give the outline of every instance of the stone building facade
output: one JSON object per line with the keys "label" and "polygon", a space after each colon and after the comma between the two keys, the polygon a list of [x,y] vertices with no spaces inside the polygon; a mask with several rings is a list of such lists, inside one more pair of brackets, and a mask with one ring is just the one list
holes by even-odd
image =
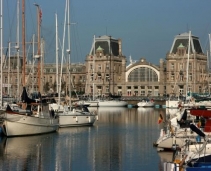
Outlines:
{"label": "stone building facade", "polygon": [[122,55],[122,53],[121,40],[108,36],[101,36],[99,37],[94,39],[91,50],[89,55],[86,56],[85,65],[86,63],[86,71],[87,77],[85,93],[86,95],[95,96],[108,96],[109,94],[110,93],[114,95],[122,95],[125,90],[125,79],[126,61],[126,57]]}
{"label": "stone building facade", "polygon": [[180,95],[184,95],[188,92],[201,93],[208,93],[210,88],[209,87],[209,77],[208,62],[207,57],[202,50],[201,44],[200,43],[199,38],[189,33],[184,33],[178,35],[175,37],[170,51],[166,56],[166,63],[165,74],[166,78],[165,79],[165,90],[167,94]]}
{"label": "stone building facade", "polygon": [[[127,66],[127,59],[122,52],[122,43],[121,39],[116,39],[110,36],[102,36],[94,38],[91,48],[90,53],[86,56],[84,64],[70,64],[71,78],[71,82],[68,81],[69,77],[68,66],[64,64],[63,66],[62,85],[62,91],[64,94],[68,94],[69,89],[73,90],[79,93],[91,96],[107,96],[110,94],[108,93],[125,96],[160,96],[171,95],[175,96],[184,95],[188,92],[204,93],[209,91],[209,77],[207,61],[207,57],[202,50],[199,38],[188,33],[184,33],[175,36],[171,49],[166,55],[165,59],[160,59],[158,66],[149,62],[143,57],[138,61],[134,62],[131,58]],[[17,96],[17,90],[19,86],[21,92],[22,87],[17,85],[21,79],[22,65],[17,70],[17,59],[15,56],[10,58],[11,67],[8,75],[8,60],[6,63],[3,72],[3,86],[3,93],[12,96]],[[56,91],[56,64],[45,64],[42,69],[42,93],[45,94]],[[32,91],[37,91],[38,86],[37,85],[36,67],[34,67],[34,74],[32,74],[32,64],[27,64],[26,71],[27,89]],[[190,50],[188,49],[189,45],[190,41]],[[21,64],[22,59],[18,62]],[[8,78],[11,80],[8,82]]]}

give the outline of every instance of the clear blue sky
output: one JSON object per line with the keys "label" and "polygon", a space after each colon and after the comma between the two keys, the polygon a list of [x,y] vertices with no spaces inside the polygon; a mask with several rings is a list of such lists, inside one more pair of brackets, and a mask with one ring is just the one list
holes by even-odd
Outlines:
{"label": "clear blue sky", "polygon": [[[160,59],[165,58],[166,54],[170,49],[176,35],[191,30],[192,34],[199,37],[203,49],[205,54],[209,47],[208,33],[211,33],[211,0],[179,0],[175,1],[171,0],[70,0],[70,14],[71,22],[76,24],[71,26],[71,32],[72,52],[71,56],[72,62],[76,63],[80,62],[84,63],[85,57],[90,51],[94,35],[98,36],[105,35],[110,35],[113,37],[122,39],[122,49],[123,53],[128,59],[131,54],[133,60],[138,60],[143,57],[148,61],[158,65]],[[26,6],[26,28],[27,42],[31,39],[33,33],[36,33],[36,7],[32,4],[36,3],[39,4],[42,10],[42,36],[46,41],[46,57],[45,62],[50,63],[55,62],[55,11],[58,15],[59,31],[60,40],[62,43],[62,37],[64,18],[65,0],[25,0]],[[3,19],[4,17],[4,42],[6,47],[8,41],[15,42],[16,40],[16,0],[3,0],[4,10]]]}

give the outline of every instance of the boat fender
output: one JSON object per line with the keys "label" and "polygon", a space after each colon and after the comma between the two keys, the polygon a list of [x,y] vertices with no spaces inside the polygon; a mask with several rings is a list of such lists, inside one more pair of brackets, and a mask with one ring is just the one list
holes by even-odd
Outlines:
{"label": "boat fender", "polygon": [[76,115],[75,119],[77,123],[78,121],[78,119]]}

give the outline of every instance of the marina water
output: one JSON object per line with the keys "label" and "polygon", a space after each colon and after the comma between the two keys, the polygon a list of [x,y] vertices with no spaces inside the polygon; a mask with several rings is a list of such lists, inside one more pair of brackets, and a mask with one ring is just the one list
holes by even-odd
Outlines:
{"label": "marina water", "polygon": [[78,127],[60,128],[57,132],[48,134],[32,136],[7,138],[0,135],[0,170],[12,170],[49,171],[130,171],[162,171],[162,160],[159,154],[153,144],[159,136],[162,125],[157,123],[159,114],[165,115],[166,109],[158,108],[131,108],[117,107],[113,108],[109,107],[101,107],[97,108],[90,108],[91,111],[97,111],[99,120],[95,122],[94,126],[88,127]]}

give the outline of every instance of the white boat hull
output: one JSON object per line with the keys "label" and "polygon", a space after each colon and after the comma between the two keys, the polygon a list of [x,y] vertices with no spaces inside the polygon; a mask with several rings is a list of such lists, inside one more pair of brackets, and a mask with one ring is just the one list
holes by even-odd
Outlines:
{"label": "white boat hull", "polygon": [[88,101],[86,102],[90,104],[89,107],[98,107],[98,103],[100,102],[97,101]]}
{"label": "white boat hull", "polygon": [[128,103],[125,101],[120,101],[116,100],[118,101],[112,100],[108,101],[110,100],[106,101],[99,101],[98,105],[100,106],[98,107],[122,107],[127,106]]}
{"label": "white boat hull", "polygon": [[59,126],[58,123],[59,120],[54,118],[42,118],[34,116],[21,115],[17,114],[6,114],[6,118],[5,116],[2,126],[3,134],[9,137],[12,136],[19,136],[32,135],[48,133],[52,132],[57,131]]}
{"label": "white boat hull", "polygon": [[74,115],[70,115],[66,114],[68,115],[60,115],[59,118],[59,126],[62,127],[80,126],[89,126],[93,125],[96,119],[96,116],[92,115],[91,116],[87,116],[79,115],[80,116]]}
{"label": "white boat hull", "polygon": [[150,102],[143,101],[145,102],[138,102],[137,105],[139,107],[154,107],[155,105],[155,103],[153,102],[148,101]]}
{"label": "white boat hull", "polygon": [[177,130],[175,138],[174,136],[171,136],[171,133],[163,134],[163,129],[161,129],[160,137],[158,139],[156,143],[156,146],[160,149],[158,150],[172,149],[173,145],[177,144],[177,146],[181,147],[185,145],[186,144],[186,140],[188,139],[194,141],[192,142],[196,141],[197,134],[189,130],[191,129],[187,128],[185,129]]}

